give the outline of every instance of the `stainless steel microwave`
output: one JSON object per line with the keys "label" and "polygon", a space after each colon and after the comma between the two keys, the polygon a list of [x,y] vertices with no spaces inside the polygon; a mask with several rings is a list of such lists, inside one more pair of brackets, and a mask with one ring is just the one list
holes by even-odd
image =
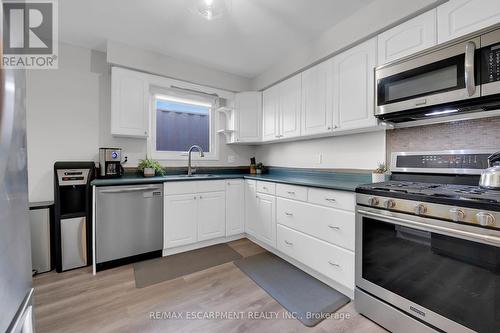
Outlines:
{"label": "stainless steel microwave", "polygon": [[405,122],[468,112],[484,111],[500,109],[500,30],[498,26],[496,30],[489,30],[438,46],[398,61],[381,66],[375,69],[376,87],[375,116],[383,120],[395,123]]}

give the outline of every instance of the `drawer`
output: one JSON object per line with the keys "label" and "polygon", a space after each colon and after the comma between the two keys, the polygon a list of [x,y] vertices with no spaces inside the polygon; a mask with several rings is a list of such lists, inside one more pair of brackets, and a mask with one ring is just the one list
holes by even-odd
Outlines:
{"label": "drawer", "polygon": [[276,194],[276,184],[271,182],[257,181],[257,192],[274,195]]}
{"label": "drawer", "polygon": [[277,184],[276,187],[276,195],[281,197],[298,200],[303,201],[307,201],[307,188],[302,186],[289,185],[285,184]]}
{"label": "drawer", "polygon": [[195,181],[196,185],[196,191],[197,193],[208,192],[225,191],[225,181],[223,180],[208,180],[206,181]]}
{"label": "drawer", "polygon": [[347,287],[352,290],[354,289],[354,265],[355,267],[354,253],[310,236],[278,224],[277,229],[277,246],[278,250],[307,266],[333,280]]}
{"label": "drawer", "polygon": [[323,207],[307,203],[278,198],[277,201],[277,223],[284,225],[288,227],[318,238],[338,246],[354,251],[355,235],[355,213],[326,207]]}
{"label": "drawer", "polygon": [[355,208],[355,194],[351,192],[331,190],[324,189],[310,188],[308,195],[308,202],[316,204],[335,208],[342,209],[354,212]]}
{"label": "drawer", "polygon": [[164,195],[188,194],[195,193],[196,191],[195,181],[173,181],[169,182],[165,182],[164,185]]}

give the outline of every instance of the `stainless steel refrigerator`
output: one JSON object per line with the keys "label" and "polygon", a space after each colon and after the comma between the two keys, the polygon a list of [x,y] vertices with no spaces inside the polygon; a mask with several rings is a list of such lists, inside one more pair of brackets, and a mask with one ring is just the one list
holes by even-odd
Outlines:
{"label": "stainless steel refrigerator", "polygon": [[27,157],[25,104],[26,94],[26,71],[17,69],[1,69],[0,110],[0,332],[33,332],[32,299],[33,295],[31,269],[30,233],[28,215]]}

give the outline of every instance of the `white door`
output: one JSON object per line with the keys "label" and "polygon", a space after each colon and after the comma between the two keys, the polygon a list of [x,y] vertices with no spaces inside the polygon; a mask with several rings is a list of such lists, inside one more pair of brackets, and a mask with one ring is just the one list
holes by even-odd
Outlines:
{"label": "white door", "polygon": [[149,86],[147,80],[140,73],[120,68],[112,67],[111,88],[111,135],[144,138],[148,136],[149,116]]}
{"label": "white door", "polygon": [[268,89],[263,92],[263,109],[262,132],[262,137],[263,141],[275,140],[279,138],[279,101],[278,90],[276,86],[275,86]]}
{"label": "white door", "polygon": [[256,228],[257,238],[271,246],[276,247],[276,197],[270,195],[258,193],[257,196],[257,211]]}
{"label": "white door", "polygon": [[222,192],[210,192],[197,194],[199,199],[198,200],[197,221],[198,229],[198,241],[202,241],[225,236],[226,231],[225,228],[226,224],[225,215],[225,192],[221,191]]}
{"label": "white door", "polygon": [[332,94],[331,89],[328,89],[332,79],[332,73],[330,69],[331,61],[325,61],[307,70],[302,73],[302,106],[301,129],[302,135],[310,135],[331,132],[333,124],[333,112],[331,104],[331,95],[329,99],[328,94]]}
{"label": "white door", "polygon": [[185,194],[181,195],[175,195],[165,196],[164,201],[164,248],[170,248],[195,243],[197,240],[197,198],[196,194]]}
{"label": "white door", "polygon": [[436,45],[437,41],[436,12],[435,8],[382,33],[378,37],[378,64],[381,65],[398,59]]}
{"label": "white door", "polygon": [[245,232],[257,238],[258,230],[257,232],[258,227],[257,222],[258,217],[257,210],[257,203],[256,184],[256,180],[245,180],[245,196],[244,194],[245,202]]}
{"label": "white door", "polygon": [[451,0],[437,7],[438,37],[438,43],[442,43],[447,41],[476,31],[498,23],[500,22],[500,1],[496,0]]}
{"label": "white door", "polygon": [[346,51],[338,55],[333,58],[333,107],[336,127],[337,125],[339,130],[346,130],[363,128],[377,125],[377,121],[374,115],[374,70],[376,63],[377,41],[375,37]]}
{"label": "white door", "polygon": [[282,82],[278,85],[279,93],[279,107],[280,111],[279,124],[279,134],[280,138],[287,138],[300,136],[301,132],[300,124],[301,114],[301,73],[295,76]]}
{"label": "white door", "polygon": [[228,180],[226,183],[226,236],[236,235],[244,232],[244,208],[245,204],[244,195],[244,181],[240,179],[236,180]]}
{"label": "white door", "polygon": [[235,113],[237,129],[236,132],[236,142],[257,142],[261,140],[261,136],[262,106],[262,92],[243,92],[235,94]]}

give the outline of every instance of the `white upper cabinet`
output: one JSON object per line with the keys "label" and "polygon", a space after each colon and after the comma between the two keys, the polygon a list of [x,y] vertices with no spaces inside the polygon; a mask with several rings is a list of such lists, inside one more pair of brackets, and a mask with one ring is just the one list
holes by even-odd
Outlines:
{"label": "white upper cabinet", "polygon": [[377,121],[374,115],[374,67],[376,66],[377,50],[377,39],[373,38],[338,55],[333,58],[333,98],[334,122],[336,130],[349,130],[375,126],[377,125]]}
{"label": "white upper cabinet", "polygon": [[326,61],[307,70],[302,73],[302,116],[301,127],[302,135],[310,135],[331,132],[333,124],[333,113],[331,103],[331,73],[330,69],[331,61]]}
{"label": "white upper cabinet", "polygon": [[300,126],[301,110],[301,75],[299,74],[278,84],[280,100],[279,104],[280,110],[280,130],[279,132],[280,138],[287,138],[300,136],[301,132]]}
{"label": "white upper cabinet", "polygon": [[111,134],[117,136],[144,138],[148,137],[149,116],[149,85],[147,79],[140,73],[120,68],[112,67],[111,90]]}
{"label": "white upper cabinet", "polygon": [[242,92],[235,95],[235,124],[236,128],[235,137],[236,142],[256,142],[261,140],[262,103],[262,92]]}
{"label": "white upper cabinet", "polygon": [[436,14],[436,9],[433,9],[399,25],[378,35],[378,64],[381,65],[417,52],[436,45],[437,41]]}
{"label": "white upper cabinet", "polygon": [[263,93],[263,109],[262,132],[262,137],[263,141],[275,140],[279,138],[279,98],[277,86],[266,89]]}
{"label": "white upper cabinet", "polygon": [[496,0],[451,0],[437,7],[438,35],[438,42],[441,43],[473,32],[500,22],[500,1]]}

